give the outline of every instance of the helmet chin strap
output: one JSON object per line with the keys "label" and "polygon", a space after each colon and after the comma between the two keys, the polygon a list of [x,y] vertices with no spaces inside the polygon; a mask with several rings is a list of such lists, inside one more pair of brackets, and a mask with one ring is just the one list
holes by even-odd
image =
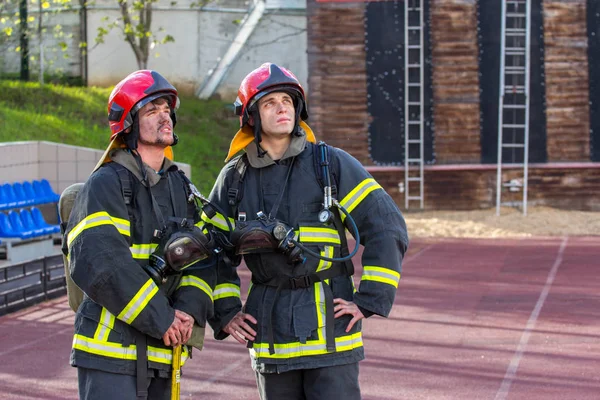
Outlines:
{"label": "helmet chin strap", "polygon": [[139,119],[137,113],[133,118],[133,122],[131,126],[131,130],[129,133],[123,132],[123,140],[127,147],[131,150],[136,150],[138,146],[139,132]]}
{"label": "helmet chin strap", "polygon": [[299,125],[299,124],[301,120],[301,114],[303,107],[303,103],[302,101],[298,99],[297,104],[295,108],[296,109],[295,122],[294,129],[293,127],[292,134],[295,136],[301,136]]}
{"label": "helmet chin strap", "polygon": [[259,158],[262,158],[268,153],[260,147],[260,143],[262,140],[262,126],[259,112],[256,109],[251,111],[251,115],[253,120],[253,131],[255,139],[254,141],[256,145],[257,149],[257,154]]}

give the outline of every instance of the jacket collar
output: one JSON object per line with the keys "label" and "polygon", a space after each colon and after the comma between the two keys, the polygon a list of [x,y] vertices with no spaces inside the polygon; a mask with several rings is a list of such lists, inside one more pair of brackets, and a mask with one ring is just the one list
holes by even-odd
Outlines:
{"label": "jacket collar", "polygon": [[[246,124],[236,133],[230,144],[230,148],[226,157],[225,162],[229,161],[232,158],[240,151],[247,148],[254,140],[254,136],[253,129],[250,125]],[[316,139],[313,131],[304,121],[300,121],[299,125],[299,129],[300,134],[304,134],[309,142],[316,143]]]}
{"label": "jacket collar", "polygon": [[[133,173],[140,182],[143,182],[142,173],[136,160],[132,153],[127,149],[120,148],[118,149],[113,149],[110,153],[110,159],[114,162],[118,163]],[[162,174],[155,171],[146,164],[144,162],[143,164],[150,187],[154,186],[160,181]],[[176,170],[178,168],[173,161],[166,157],[165,156],[163,163],[162,171],[168,171],[172,169]]]}
{"label": "jacket collar", "polygon": [[[267,152],[263,157],[258,157],[257,151],[257,147],[253,142],[245,148],[245,149],[250,165],[255,168],[262,168],[276,163]],[[305,149],[307,140],[306,136],[302,130],[300,136],[293,136],[289,146],[280,160],[282,160],[296,156],[300,154]]]}

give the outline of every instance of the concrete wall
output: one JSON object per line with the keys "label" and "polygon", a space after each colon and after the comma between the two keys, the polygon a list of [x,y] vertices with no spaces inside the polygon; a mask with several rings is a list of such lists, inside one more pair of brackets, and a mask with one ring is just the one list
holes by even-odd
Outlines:
{"label": "concrete wall", "polygon": [[[24,141],[17,142],[0,143],[0,184],[44,179],[48,180],[55,192],[60,193],[67,187],[74,183],[85,181],[102,155],[104,151],[43,141]],[[189,164],[177,163],[187,176],[191,178],[191,169]]]}
{"label": "concrete wall", "polygon": [[[153,6],[152,28],[160,41],[166,33],[174,37],[175,42],[155,46],[149,53],[148,68],[157,70],[183,92],[194,93],[200,88],[210,71],[215,68],[233,41],[240,25],[235,23],[245,17],[253,3],[245,0],[215,0],[209,3],[201,10],[196,7],[192,8],[193,0],[179,0],[173,6],[171,0],[158,0]],[[308,72],[306,50],[306,19],[305,0],[268,0],[266,10],[257,27],[224,77],[216,93],[223,98],[234,100],[240,82],[247,73],[268,61],[290,68],[305,86],[307,82]],[[93,86],[107,87],[115,84],[138,67],[133,51],[118,29],[113,29],[104,39],[104,44],[94,44],[98,29],[113,21],[120,17],[117,0],[97,0],[87,8],[87,34],[88,46],[87,63],[88,85]],[[60,72],[70,76],[81,76],[83,67],[79,52],[80,32],[80,17],[78,8],[74,4],[74,10],[52,15],[44,11],[44,22],[47,32],[44,36],[46,47],[46,70]],[[16,26],[10,42],[0,44],[0,71],[18,74],[20,65],[20,54],[14,51],[19,44]],[[30,54],[37,58],[40,48],[35,34],[30,41]],[[65,35],[54,39],[51,31],[56,24],[61,24]],[[67,42],[68,48],[66,52],[56,51],[59,41]],[[39,64],[35,59],[30,66],[33,81]],[[37,4],[30,3],[30,15],[37,19]],[[29,27],[35,30],[38,22],[32,22]]]}
{"label": "concrete wall", "polygon": [[[160,0],[155,3],[153,15],[153,31],[161,27],[175,38],[175,42],[157,46],[149,53],[148,68],[158,70],[180,90],[191,93],[200,88],[210,71],[216,67],[234,39],[240,26],[232,21],[243,19],[249,9],[246,1],[230,0],[227,5],[210,3],[203,11],[191,9],[189,0],[179,1],[173,7],[168,0]],[[306,14],[304,9],[293,10],[267,9],[256,29],[227,73],[217,91],[222,98],[234,100],[240,82],[246,74],[266,61],[274,62],[290,68],[304,84],[307,80],[306,43]],[[105,87],[113,85],[129,73],[138,69],[134,54],[119,32],[113,30],[105,39],[106,44],[90,47],[88,54],[88,84]],[[88,12],[88,37],[92,40],[102,23],[102,18],[107,16],[112,20],[120,15],[113,0],[99,0]]]}

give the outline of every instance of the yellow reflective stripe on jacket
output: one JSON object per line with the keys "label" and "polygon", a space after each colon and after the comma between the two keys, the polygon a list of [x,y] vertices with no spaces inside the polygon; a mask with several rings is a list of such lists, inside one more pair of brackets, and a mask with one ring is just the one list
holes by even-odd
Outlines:
{"label": "yellow reflective stripe on jacket", "polygon": [[100,321],[94,335],[94,339],[106,342],[108,339],[110,331],[114,328],[115,317],[109,312],[106,308],[102,307],[102,313],[101,311]]}
{"label": "yellow reflective stripe on jacket", "polygon": [[[310,340],[303,344],[299,342],[280,344],[274,344],[275,354],[269,354],[269,343],[254,343],[250,353],[252,357],[256,357],[276,359],[283,359],[306,356],[328,354],[325,340]],[[352,350],[363,346],[362,335],[360,331],[354,334],[335,338],[336,353]]]}
{"label": "yellow reflective stripe on jacket", "polygon": [[[219,213],[216,213],[212,218],[208,218],[208,216],[203,212],[201,216],[201,218],[204,222],[209,223],[220,229],[225,231],[229,231],[229,226],[228,226],[226,221],[227,221],[226,217]],[[235,229],[235,220],[231,218],[229,218],[229,220],[233,229]]]}
{"label": "yellow reflective stripe on jacket", "polygon": [[304,243],[308,242],[342,244],[338,233],[336,229],[327,228],[321,227],[316,227],[300,226],[299,233],[300,241]]}
{"label": "yellow reflective stripe on jacket", "polygon": [[373,266],[364,266],[361,280],[365,281],[369,280],[388,284],[393,286],[397,289],[400,278],[400,273],[386,268]]}
{"label": "yellow reflective stripe on jacket", "polygon": [[117,317],[119,319],[129,324],[131,324],[139,314],[146,306],[158,291],[158,286],[154,283],[152,279],[148,279],[148,280],[130,301]]}
{"label": "yellow reflective stripe on jacket", "polygon": [[130,223],[128,220],[110,216],[107,212],[102,211],[89,215],[77,224],[69,233],[67,237],[67,244],[69,248],[74,239],[84,230],[103,225],[113,225],[122,235],[130,236]]}
{"label": "yellow reflective stripe on jacket", "polygon": [[[377,189],[381,189],[381,186],[372,178],[367,178],[360,183],[347,195],[344,198],[340,203],[347,211],[349,213],[357,207],[368,194]],[[344,221],[345,217],[345,214],[341,213],[341,216]]]}
{"label": "yellow reflective stripe on jacket", "polygon": [[[316,311],[318,324],[317,334],[320,341],[324,341],[326,330],[326,309],[324,288],[323,285],[329,283],[329,278],[323,282],[314,282]],[[320,255],[325,257],[332,258],[334,254],[334,250],[333,246],[324,246],[324,248]],[[322,271],[332,267],[332,262],[323,260],[319,260],[317,271]]]}
{"label": "yellow reflective stripe on jacket", "polygon": [[[327,269],[331,267],[333,262],[320,259],[316,271],[322,271]],[[329,258],[333,258],[334,252],[334,248],[331,246],[324,246],[323,250],[320,254],[325,257]]]}
{"label": "yellow reflective stripe on jacket", "polygon": [[[131,360],[137,360],[135,343],[126,347],[120,343],[108,342],[86,337],[75,333],[72,348],[91,354],[118,359]],[[172,349],[159,348],[152,346],[148,346],[147,350],[148,360],[154,362],[164,364],[171,365],[172,361]],[[182,365],[188,359],[189,353],[186,346],[182,347]]]}
{"label": "yellow reflective stripe on jacket", "polygon": [[212,302],[213,300],[213,292],[210,286],[203,280],[195,276],[188,275],[183,277],[182,278],[178,288],[186,286],[190,286],[195,287],[199,289],[208,295]]}
{"label": "yellow reflective stripe on jacket", "polygon": [[240,287],[234,284],[220,284],[215,287],[213,294],[213,298],[216,302],[216,300],[229,297],[233,297],[240,298],[240,294],[241,290]]}
{"label": "yellow reflective stripe on jacket", "polygon": [[134,259],[149,259],[150,255],[154,252],[158,245],[154,243],[148,244],[133,244],[130,248],[130,250]]}

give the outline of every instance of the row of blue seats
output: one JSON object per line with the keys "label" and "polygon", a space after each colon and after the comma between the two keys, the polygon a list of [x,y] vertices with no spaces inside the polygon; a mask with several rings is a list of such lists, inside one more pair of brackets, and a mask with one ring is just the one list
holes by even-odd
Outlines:
{"label": "row of blue seats", "polygon": [[41,180],[33,180],[32,182],[26,181],[22,183],[18,182],[12,183],[5,183],[0,186],[0,210],[4,210],[14,208],[47,203],[57,202],[60,196],[59,194],[55,193],[47,179]]}
{"label": "row of blue seats", "polygon": [[60,232],[60,226],[48,224],[44,219],[40,209],[33,207],[30,209],[24,208],[18,212],[13,210],[6,213],[0,213],[0,237],[7,238],[13,238],[28,239],[34,237],[42,236]]}

